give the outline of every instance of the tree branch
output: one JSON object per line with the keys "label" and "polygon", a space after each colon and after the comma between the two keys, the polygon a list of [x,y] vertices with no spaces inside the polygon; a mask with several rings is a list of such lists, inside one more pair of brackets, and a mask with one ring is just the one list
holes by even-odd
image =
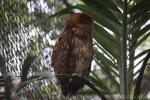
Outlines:
{"label": "tree branch", "polygon": [[129,95],[128,85],[127,72],[127,9],[128,7],[127,0],[124,0],[123,3],[123,18],[122,22],[123,20],[122,27],[121,42],[121,50],[120,48],[121,52],[120,50],[121,55],[120,59],[121,59],[119,68],[120,80],[120,90],[121,96],[122,94],[121,100],[126,99],[124,100],[128,99]]}
{"label": "tree branch", "polygon": [[21,80],[22,82],[26,80],[27,80],[27,75],[33,61],[34,61],[35,57],[34,57],[30,55],[29,55],[26,60],[25,60],[23,65],[22,68],[22,74],[21,72],[22,76],[21,74]]}

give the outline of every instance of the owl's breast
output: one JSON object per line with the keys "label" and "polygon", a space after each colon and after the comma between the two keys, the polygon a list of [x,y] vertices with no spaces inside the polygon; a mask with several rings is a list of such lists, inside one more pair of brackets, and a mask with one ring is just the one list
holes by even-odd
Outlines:
{"label": "owl's breast", "polygon": [[70,58],[71,62],[75,62],[71,64],[73,64],[72,67],[74,71],[73,73],[76,74],[81,74],[81,76],[87,76],[88,74],[88,70],[90,66],[92,58],[92,44],[91,42],[93,41],[89,40],[85,39],[87,40],[85,41],[79,38],[73,38],[72,40],[73,48],[72,46],[71,56]]}

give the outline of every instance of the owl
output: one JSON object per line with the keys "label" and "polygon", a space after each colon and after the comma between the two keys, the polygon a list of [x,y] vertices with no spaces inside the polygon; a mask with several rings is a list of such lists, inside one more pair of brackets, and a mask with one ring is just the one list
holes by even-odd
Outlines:
{"label": "owl", "polygon": [[53,68],[57,79],[60,84],[61,89],[62,93],[64,96],[68,96],[75,95],[79,89],[83,88],[84,84],[83,80],[82,79],[71,77],[72,76],[76,76],[84,78],[88,78],[91,66],[91,63],[93,54],[92,31],[92,24],[93,22],[91,18],[87,15],[83,13],[73,13],[69,18],[66,23],[64,30],[60,35],[57,40],[55,45],[53,49],[52,58],[52,63],[51,65]]}

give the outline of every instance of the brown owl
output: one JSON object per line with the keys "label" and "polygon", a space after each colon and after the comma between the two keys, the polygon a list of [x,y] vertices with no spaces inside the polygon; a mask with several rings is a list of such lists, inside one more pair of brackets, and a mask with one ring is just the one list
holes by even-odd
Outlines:
{"label": "brown owl", "polygon": [[64,96],[73,95],[80,89],[84,86],[84,82],[81,79],[70,77],[76,75],[83,78],[87,78],[89,74],[91,66],[92,56],[92,47],[93,49],[92,40],[92,24],[93,22],[91,18],[85,14],[83,13],[73,13],[75,14],[71,15],[67,22],[64,30],[60,35],[54,47],[52,57],[52,66],[53,68],[59,83],[60,83],[62,92]]}

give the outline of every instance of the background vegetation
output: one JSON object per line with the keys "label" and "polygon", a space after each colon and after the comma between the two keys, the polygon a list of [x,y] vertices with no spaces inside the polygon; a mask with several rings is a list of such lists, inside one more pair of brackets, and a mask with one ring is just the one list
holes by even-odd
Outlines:
{"label": "background vegetation", "polygon": [[[91,17],[94,21],[93,28],[93,32],[94,56],[93,61],[92,68],[89,80],[95,87],[105,95],[106,99],[119,99],[117,98],[125,99],[143,99],[148,98],[148,93],[150,89],[149,84],[150,79],[149,72],[149,68],[150,64],[148,62],[150,55],[150,5],[150,0],[79,0],[31,0],[0,0],[0,59],[1,85],[0,93],[2,94],[0,97],[9,100],[13,98],[23,100],[21,99],[42,100],[57,100],[67,99],[62,96],[54,75],[53,71],[54,70],[50,69],[51,57],[52,48],[58,35],[62,32],[66,20],[69,14],[74,10],[79,10],[85,13]],[[72,100],[76,99],[81,100],[87,100],[92,98],[96,100],[100,98],[92,89],[85,87],[75,96],[69,99]],[[27,79],[23,76],[26,75],[29,71]],[[4,84],[5,82],[5,93],[3,90]]]}

